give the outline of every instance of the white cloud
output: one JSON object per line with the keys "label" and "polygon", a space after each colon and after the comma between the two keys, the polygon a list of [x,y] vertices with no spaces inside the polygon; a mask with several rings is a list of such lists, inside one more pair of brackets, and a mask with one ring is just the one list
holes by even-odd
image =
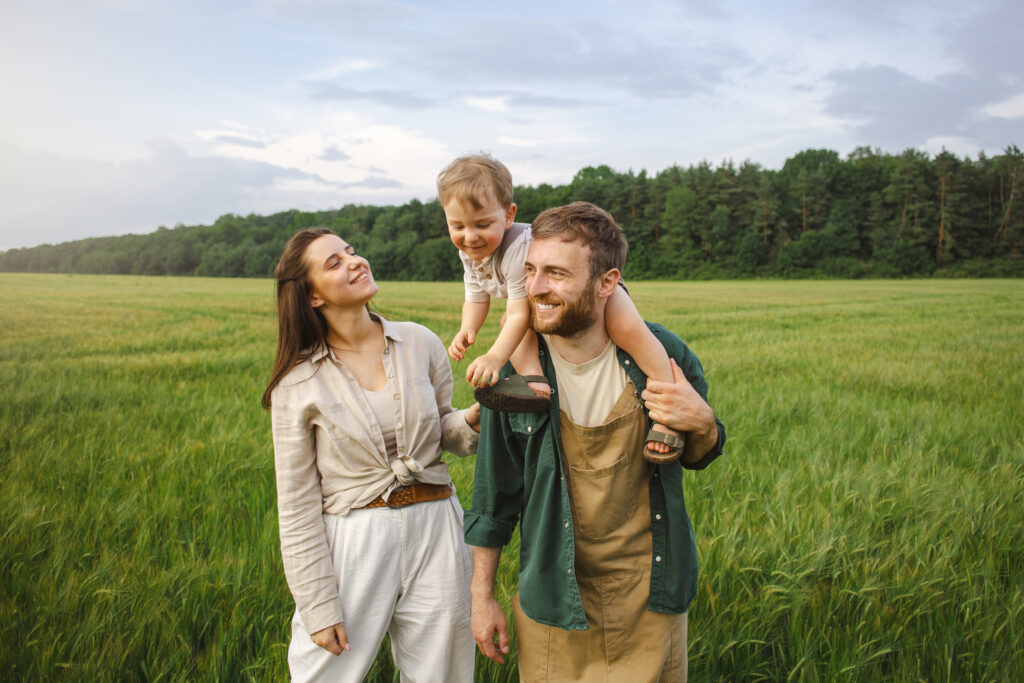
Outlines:
{"label": "white cloud", "polygon": [[997,103],[987,105],[980,110],[985,116],[1007,119],[1014,119],[1024,117],[1024,92],[1016,95]]}
{"label": "white cloud", "polygon": [[467,105],[483,111],[492,112],[503,112],[508,110],[508,98],[503,96],[493,97],[466,96],[464,99]]}
{"label": "white cloud", "polygon": [[[197,17],[195,7],[149,3],[139,13],[118,10],[122,0],[88,0],[54,13],[47,3],[18,3],[0,10],[0,78],[6,87],[0,113],[0,246],[212,220],[222,212],[262,213],[289,208],[324,208],[349,202],[396,203],[432,197],[435,173],[459,153],[484,149],[504,160],[520,183],[566,183],[587,164],[656,172],[673,163],[749,158],[770,168],[808,147],[829,147],[843,153],[862,143],[896,153],[909,146],[999,152],[1019,136],[1024,107],[1024,41],[1016,40],[1024,10],[1017,0],[987,0],[979,5],[915,0],[896,6],[877,0],[787,4],[688,0],[649,0],[551,4],[528,0],[515,5],[382,0],[270,0],[210,5]],[[174,141],[145,146],[151,138]]]}
{"label": "white cloud", "polygon": [[18,147],[0,146],[0,186],[5,200],[0,203],[0,223],[3,227],[0,249],[93,236],[151,231],[160,225],[208,222],[223,214],[292,209],[286,201],[276,205],[261,198],[281,180],[307,178],[302,172],[260,162],[212,157],[192,157],[168,140],[151,141],[149,157],[116,164],[55,156]]}
{"label": "white cloud", "polygon": [[366,71],[380,67],[381,63],[377,61],[363,58],[356,58],[352,59],[346,59],[326,67],[322,69],[316,70],[303,77],[302,80],[315,81],[323,81],[332,80],[347,75]]}
{"label": "white cloud", "polygon": [[529,148],[534,148],[539,147],[542,143],[538,140],[509,137],[500,136],[496,139],[499,144],[512,147]]}

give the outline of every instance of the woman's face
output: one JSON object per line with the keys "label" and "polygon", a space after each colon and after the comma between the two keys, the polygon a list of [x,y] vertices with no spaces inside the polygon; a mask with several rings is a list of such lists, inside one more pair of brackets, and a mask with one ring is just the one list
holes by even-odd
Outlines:
{"label": "woman's face", "polygon": [[336,235],[322,235],[308,245],[305,256],[311,285],[310,302],[313,307],[334,308],[340,309],[364,306],[378,291],[366,259],[356,255],[353,247]]}

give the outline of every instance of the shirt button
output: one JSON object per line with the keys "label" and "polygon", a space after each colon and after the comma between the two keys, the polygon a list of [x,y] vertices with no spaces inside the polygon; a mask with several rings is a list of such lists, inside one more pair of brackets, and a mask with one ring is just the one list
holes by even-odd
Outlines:
{"label": "shirt button", "polygon": [[659,513],[655,515],[655,519],[660,521],[662,519],[662,515]]}
{"label": "shirt button", "polygon": [[388,354],[389,351],[387,347],[383,350],[384,355],[385,354]]}
{"label": "shirt button", "polygon": [[567,522],[565,522],[564,525],[567,530],[569,527],[569,523]]}
{"label": "shirt button", "polygon": [[567,572],[568,575],[571,575],[572,573],[572,569],[568,569]]}
{"label": "shirt button", "polygon": [[660,477],[659,476],[659,474],[656,470],[653,476],[656,478]]}
{"label": "shirt button", "polygon": [[393,399],[395,400],[399,400],[400,396],[400,395],[396,393],[396,394],[393,395]]}
{"label": "shirt button", "polygon": [[655,562],[660,563],[662,559],[661,556],[656,556],[655,558]]}
{"label": "shirt button", "polygon": [[630,360],[628,359],[627,358],[624,362],[624,363],[626,366],[630,365]]}
{"label": "shirt button", "polygon": [[487,275],[486,278],[487,279],[489,280],[493,278],[492,277],[491,275]]}
{"label": "shirt button", "polygon": [[528,433],[531,433],[532,431],[532,426],[528,426],[527,429]]}

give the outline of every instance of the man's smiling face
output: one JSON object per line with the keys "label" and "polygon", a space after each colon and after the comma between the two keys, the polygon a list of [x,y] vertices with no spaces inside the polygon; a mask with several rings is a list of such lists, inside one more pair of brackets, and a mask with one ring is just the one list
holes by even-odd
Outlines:
{"label": "man's smiling face", "polygon": [[590,248],[580,242],[567,242],[554,236],[532,240],[526,264],[527,288],[535,332],[566,337],[572,337],[590,328],[596,321],[595,311],[597,300],[598,279],[590,277]]}

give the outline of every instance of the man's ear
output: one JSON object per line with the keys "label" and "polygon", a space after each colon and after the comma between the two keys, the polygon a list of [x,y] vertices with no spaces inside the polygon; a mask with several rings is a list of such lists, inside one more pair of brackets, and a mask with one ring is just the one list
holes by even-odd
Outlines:
{"label": "man's ear", "polygon": [[505,229],[508,230],[514,220],[517,210],[517,205],[513,202],[507,209],[505,218],[506,220]]}
{"label": "man's ear", "polygon": [[621,272],[614,268],[607,271],[599,277],[598,298],[605,298],[610,297],[614,292],[621,278]]}

